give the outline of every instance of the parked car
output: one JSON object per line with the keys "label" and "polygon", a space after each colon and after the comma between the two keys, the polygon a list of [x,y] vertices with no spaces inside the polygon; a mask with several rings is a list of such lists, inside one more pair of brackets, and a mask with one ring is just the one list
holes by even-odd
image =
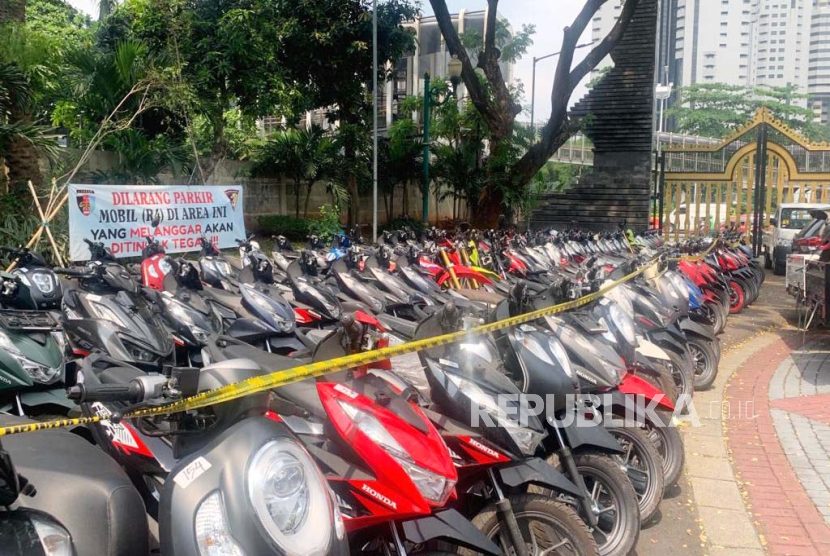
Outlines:
{"label": "parked car", "polygon": [[[765,267],[773,269],[774,274],[783,275],[786,268],[786,256],[793,251],[793,238],[809,238],[822,230],[830,205],[815,203],[784,203],[779,206],[774,216],[770,220],[771,229],[765,232],[762,247],[764,255]],[[817,218],[813,215],[821,216]]]}
{"label": "parked car", "polygon": [[792,252],[797,254],[812,255],[825,262],[830,259],[830,250],[828,250],[828,243],[830,240],[830,226],[827,225],[830,220],[830,209],[826,210],[813,209],[811,213],[812,220],[799,231],[793,239],[792,246]]}

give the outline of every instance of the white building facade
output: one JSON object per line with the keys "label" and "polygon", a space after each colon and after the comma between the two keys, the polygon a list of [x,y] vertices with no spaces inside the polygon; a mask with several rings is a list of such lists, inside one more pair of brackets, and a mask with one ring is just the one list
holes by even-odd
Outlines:
{"label": "white building facade", "polygon": [[[678,87],[701,83],[722,83],[750,88],[794,86],[798,92],[810,95],[810,103],[823,121],[827,121],[825,106],[830,107],[830,0],[661,0],[661,24],[658,52],[660,59],[660,81],[664,80],[664,69],[668,66],[668,80]],[[621,10],[622,0],[612,0],[603,6],[592,23],[592,39],[600,39],[611,29]]]}

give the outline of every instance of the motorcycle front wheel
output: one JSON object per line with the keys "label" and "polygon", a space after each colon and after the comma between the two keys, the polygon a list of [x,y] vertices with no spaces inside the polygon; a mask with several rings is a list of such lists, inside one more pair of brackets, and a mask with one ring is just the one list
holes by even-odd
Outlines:
{"label": "motorcycle front wheel", "polygon": [[[532,556],[552,555],[565,556],[600,556],[597,545],[588,528],[573,509],[566,504],[541,494],[522,494],[509,497],[517,521],[528,552]],[[495,504],[489,504],[471,520],[472,524],[496,544],[500,546],[505,555],[517,554],[505,524],[503,523]],[[475,553],[463,548],[459,553],[471,556]]]}
{"label": "motorcycle front wheel", "polygon": [[642,522],[646,522],[652,518],[658,509],[663,497],[665,481],[662,460],[656,446],[650,439],[646,432],[635,424],[627,422],[623,424],[606,423],[606,428],[619,442],[625,453],[614,457],[626,468],[626,473],[634,488],[637,495]]}

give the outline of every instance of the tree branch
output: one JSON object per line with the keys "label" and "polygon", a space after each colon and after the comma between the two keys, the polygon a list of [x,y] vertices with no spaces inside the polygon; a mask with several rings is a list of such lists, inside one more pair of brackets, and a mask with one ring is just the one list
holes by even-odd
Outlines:
{"label": "tree branch", "polygon": [[565,28],[562,46],[554,76],[554,81],[551,96],[551,114],[548,123],[545,127],[558,127],[566,116],[568,103],[571,93],[578,83],[572,83],[570,77],[571,68],[574,54],[578,41],[588,24],[595,14],[607,0],[588,0],[570,26]]}
{"label": "tree branch", "polygon": [[453,24],[445,0],[430,0],[438,24],[447,46],[451,54],[457,56],[462,63],[462,78],[472,101],[476,108],[489,125],[495,108],[488,97],[478,78],[474,68]]}
{"label": "tree branch", "polygon": [[517,184],[527,183],[561,146],[580,128],[581,122],[577,120],[569,120],[567,112],[567,106],[573,91],[584,76],[589,72],[606,56],[610,53],[623,37],[640,0],[627,0],[618,20],[607,36],[588,55],[585,59],[572,70],[573,57],[577,42],[594,15],[607,0],[588,0],[580,13],[571,26],[565,29],[562,49],[556,70],[551,98],[552,105],[550,118],[542,130],[540,141],[532,146],[509,170],[508,181]]}
{"label": "tree branch", "polygon": [[610,32],[595,48],[591,50],[581,63],[576,66],[570,73],[570,80],[574,87],[601,61],[602,61],[621,40],[628,26],[632,19],[640,0],[627,0],[623,8],[619,18]]}

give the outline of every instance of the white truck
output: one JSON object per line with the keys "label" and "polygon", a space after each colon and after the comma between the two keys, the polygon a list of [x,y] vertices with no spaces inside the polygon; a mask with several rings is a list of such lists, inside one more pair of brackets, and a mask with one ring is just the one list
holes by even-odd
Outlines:
{"label": "white truck", "polygon": [[813,221],[810,211],[815,209],[824,210],[830,210],[830,204],[820,203],[782,203],[777,209],[774,216],[770,218],[770,228],[764,232],[762,249],[766,268],[772,268],[775,275],[783,275],[786,270],[786,256],[791,253],[793,237],[805,226]]}

